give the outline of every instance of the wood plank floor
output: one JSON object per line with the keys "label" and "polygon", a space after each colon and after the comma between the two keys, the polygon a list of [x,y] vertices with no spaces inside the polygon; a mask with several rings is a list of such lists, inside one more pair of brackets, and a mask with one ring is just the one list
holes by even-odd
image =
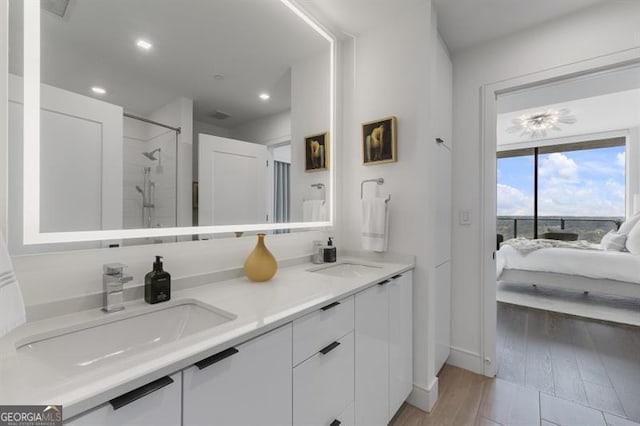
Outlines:
{"label": "wood plank floor", "polygon": [[640,328],[621,326],[511,305],[498,303],[498,372],[495,380],[447,365],[439,376],[440,397],[432,413],[426,413],[408,404],[403,405],[390,424],[394,426],[407,425],[419,426],[436,425],[543,425],[547,426],[562,425],[640,426]]}
{"label": "wood plank floor", "polygon": [[508,304],[498,303],[497,378],[535,389],[546,394],[628,418],[640,423],[640,327],[626,326]]}

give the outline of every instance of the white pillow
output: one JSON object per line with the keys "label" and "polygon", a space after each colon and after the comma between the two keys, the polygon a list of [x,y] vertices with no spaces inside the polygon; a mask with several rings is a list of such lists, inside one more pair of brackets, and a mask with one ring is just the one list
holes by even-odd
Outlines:
{"label": "white pillow", "polygon": [[640,213],[637,214],[633,216],[632,216],[625,221],[620,227],[617,232],[621,234],[625,234],[628,235],[634,228],[636,224],[640,222]]}
{"label": "white pillow", "polygon": [[627,238],[627,234],[621,234],[615,231],[610,231],[601,239],[601,246],[603,250],[608,251],[622,251],[625,249],[625,245]]}
{"label": "white pillow", "polygon": [[631,253],[636,255],[640,255],[640,221],[634,227],[628,235],[626,242],[626,249]]}

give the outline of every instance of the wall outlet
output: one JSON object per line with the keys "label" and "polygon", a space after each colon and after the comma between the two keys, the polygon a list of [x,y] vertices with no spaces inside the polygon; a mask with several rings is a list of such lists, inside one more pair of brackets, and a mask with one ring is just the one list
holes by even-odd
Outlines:
{"label": "wall outlet", "polygon": [[471,225],[471,211],[467,209],[463,210],[459,210],[459,224],[467,226],[467,225]]}

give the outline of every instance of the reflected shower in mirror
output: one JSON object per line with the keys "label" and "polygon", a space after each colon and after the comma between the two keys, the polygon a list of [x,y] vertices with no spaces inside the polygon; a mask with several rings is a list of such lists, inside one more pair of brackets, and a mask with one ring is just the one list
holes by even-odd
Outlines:
{"label": "reflected shower in mirror", "polygon": [[[58,8],[49,7],[53,2],[42,2],[40,17],[40,232],[58,232],[283,223],[313,221],[321,216],[305,214],[310,200],[319,200],[328,210],[330,171],[306,173],[304,137],[327,132],[330,126],[330,96],[331,48],[329,42],[278,0],[76,0]],[[23,53],[24,21],[22,0],[9,0],[10,195],[21,202],[11,203],[10,222],[22,224],[22,140],[24,57]],[[180,237],[153,237],[36,248],[21,245],[21,226],[17,226],[11,236],[13,252],[24,253],[51,249],[99,247],[128,244],[145,244],[195,238],[213,238],[211,234]],[[233,231],[215,237],[233,236]]]}

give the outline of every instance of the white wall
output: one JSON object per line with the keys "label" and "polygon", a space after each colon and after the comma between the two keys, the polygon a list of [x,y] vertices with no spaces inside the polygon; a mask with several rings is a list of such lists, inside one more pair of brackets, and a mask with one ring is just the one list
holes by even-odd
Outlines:
{"label": "white wall", "polygon": [[481,200],[480,91],[482,85],[516,77],[640,46],[640,2],[630,1],[626,2],[608,2],[535,28],[487,44],[454,54],[453,58],[454,86],[454,137],[456,144],[453,156],[453,193],[454,219],[460,209],[471,210],[472,225],[468,226],[453,225],[452,283],[452,356],[450,362],[478,372],[482,372],[482,300],[480,280],[480,216]]}
{"label": "white wall", "polygon": [[[102,265],[106,263],[119,262],[125,263],[129,266],[128,271],[135,279],[126,286],[141,285],[144,281],[144,275],[151,270],[155,255],[163,255],[165,269],[175,279],[233,268],[241,268],[246,258],[253,249],[256,243],[255,237],[245,237],[163,244],[124,247],[108,249],[70,251],[31,256],[14,256],[12,259],[27,308],[34,305],[83,296],[102,292]],[[300,232],[280,235],[267,235],[266,244],[278,261],[301,256],[310,256],[312,252],[312,241],[316,239],[326,240],[327,232]]]}
{"label": "white wall", "polygon": [[230,129],[230,137],[234,139],[261,144],[267,144],[281,142],[291,139],[291,111],[287,110],[282,112],[247,122],[234,128]]}
{"label": "white wall", "polygon": [[[337,167],[329,161],[329,170],[305,173],[305,152],[304,137],[329,131],[329,103],[330,87],[329,80],[330,58],[328,48],[327,51],[292,66],[291,73],[291,164],[290,174],[291,184],[290,189],[291,193],[290,204],[291,214],[289,219],[293,222],[303,221],[303,214],[302,204],[305,199],[319,199],[317,191],[309,185],[316,183],[323,183],[328,191],[331,167]],[[329,135],[329,150],[332,150],[332,140],[335,135]],[[326,206],[330,208],[329,199]],[[343,138],[342,143],[348,140]]]}
{"label": "white wall", "polygon": [[[430,408],[437,395],[437,382],[435,376],[435,345],[436,313],[434,308],[436,304],[434,254],[436,178],[435,168],[436,150],[433,106],[438,103],[432,90],[431,76],[435,71],[435,48],[437,41],[435,16],[428,3],[360,35],[354,41],[342,43],[343,58],[343,113],[342,178],[339,184],[342,193],[340,198],[341,232],[336,246],[357,250],[361,249],[360,231],[361,227],[360,184],[362,180],[383,177],[386,183],[376,188],[379,196],[391,195],[390,208],[389,251],[416,255],[416,269],[414,273],[414,390],[411,401],[424,409]],[[398,162],[369,166],[362,165],[361,139],[361,123],[393,115],[397,117],[397,136]],[[368,184],[368,191],[375,191],[375,184]]]}

